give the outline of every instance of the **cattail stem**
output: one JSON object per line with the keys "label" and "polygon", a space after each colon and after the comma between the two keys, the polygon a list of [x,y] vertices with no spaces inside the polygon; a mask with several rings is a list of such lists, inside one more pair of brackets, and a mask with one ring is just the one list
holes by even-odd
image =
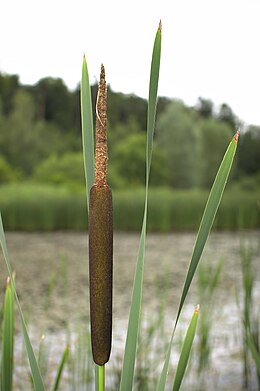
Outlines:
{"label": "cattail stem", "polygon": [[99,376],[99,381],[98,388],[99,386],[98,390],[101,391],[105,390],[105,367],[104,365],[102,366],[98,366]]}
{"label": "cattail stem", "polygon": [[113,247],[113,224],[112,201],[112,193],[106,181],[108,156],[107,149],[106,122],[106,87],[104,66],[102,64],[96,109],[96,137],[95,160],[95,181],[90,191],[89,216],[89,265],[90,287],[90,307],[91,329],[91,338],[93,359],[97,365],[103,366],[109,359],[111,348],[112,324],[112,269]]}

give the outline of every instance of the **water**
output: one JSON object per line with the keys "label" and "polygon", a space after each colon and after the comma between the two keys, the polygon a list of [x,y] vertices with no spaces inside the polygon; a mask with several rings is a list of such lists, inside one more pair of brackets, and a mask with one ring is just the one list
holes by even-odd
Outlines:
{"label": "water", "polygon": [[[37,346],[44,333],[52,348],[52,360],[57,362],[66,341],[66,330],[70,330],[72,338],[80,324],[86,324],[88,317],[88,240],[86,234],[71,232],[59,232],[55,233],[7,233],[7,243],[13,268],[16,273],[16,281],[19,295],[24,311],[28,318],[33,340]],[[213,314],[212,345],[212,360],[210,389],[220,390],[239,389],[242,383],[241,334],[241,325],[236,296],[240,301],[242,293],[242,281],[239,252],[241,243],[252,248],[253,266],[255,274],[255,287],[254,294],[256,302],[260,300],[260,258],[259,254],[260,238],[259,231],[251,231],[243,234],[235,233],[212,233],[207,243],[201,262],[204,266],[208,264],[217,265],[221,257],[224,257],[224,264],[216,295]],[[166,303],[164,314],[164,334],[161,339],[166,343],[170,337],[184,280],[195,240],[195,233],[170,233],[168,234],[149,234],[146,243],[146,257],[144,281],[143,304],[144,313],[143,322],[148,324],[160,308],[162,302]],[[114,334],[111,361],[116,361],[123,351],[139,240],[139,234],[116,233],[114,239]],[[187,327],[195,306],[200,300],[197,277],[195,277],[180,320],[180,327],[176,334],[176,342],[173,353],[173,367],[177,356],[180,339]],[[2,297],[7,273],[1,257],[0,261]],[[23,351],[18,327],[17,334],[17,349]],[[190,389],[189,381],[195,381],[191,371],[186,386]],[[201,307],[208,311],[207,303],[200,303]],[[163,353],[159,361],[163,363]],[[251,389],[256,389],[254,383]]]}

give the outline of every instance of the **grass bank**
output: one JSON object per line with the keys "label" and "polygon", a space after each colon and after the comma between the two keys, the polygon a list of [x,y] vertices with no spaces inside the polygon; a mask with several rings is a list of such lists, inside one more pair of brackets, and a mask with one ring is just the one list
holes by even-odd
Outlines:
{"label": "grass bank", "polygon": [[[0,208],[6,230],[41,231],[66,230],[81,230],[87,228],[86,200],[84,191],[72,191],[64,187],[20,183],[0,186]],[[149,199],[148,230],[164,232],[172,230],[179,231],[197,229],[209,191],[200,189],[186,190],[173,190],[165,188],[150,189]],[[249,191],[236,188],[229,188],[224,195],[214,226],[218,230],[234,230],[242,228],[251,229],[260,228],[259,190]],[[144,204],[144,190],[139,188],[134,190],[119,190],[113,192],[114,204],[114,226],[116,230],[139,231],[141,226],[141,220]]]}

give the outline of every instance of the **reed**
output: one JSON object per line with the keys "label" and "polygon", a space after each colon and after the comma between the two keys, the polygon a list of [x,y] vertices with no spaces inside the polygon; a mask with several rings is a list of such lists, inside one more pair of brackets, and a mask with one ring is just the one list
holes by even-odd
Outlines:
{"label": "reed", "polygon": [[242,242],[241,246],[240,253],[243,288],[242,308],[239,310],[242,314],[243,352],[243,365],[244,369],[243,374],[243,381],[245,389],[248,389],[250,384],[251,372],[251,361],[253,361],[255,367],[258,386],[260,389],[260,328],[259,305],[256,312],[255,307],[253,293],[255,287],[256,281],[252,263],[252,248],[246,247]]}
{"label": "reed", "polygon": [[[82,190],[75,192],[63,186],[37,185],[30,183],[16,183],[0,186],[0,203],[6,231],[39,231],[48,232],[60,230],[78,230],[82,231],[87,229],[88,221],[86,214],[86,193]],[[185,190],[165,188],[149,188],[149,197],[147,228],[149,232],[192,231],[197,230],[207,197],[207,191],[202,189],[195,189]],[[225,231],[238,231],[242,229],[260,229],[260,210],[257,203],[259,190],[249,191],[229,186],[226,190],[214,223],[214,229]],[[113,190],[113,217],[114,231],[139,232],[142,224],[143,202],[146,190],[141,188]]]}
{"label": "reed", "polygon": [[1,369],[1,390],[5,390],[7,391],[12,390],[13,378],[13,366],[14,356],[13,358],[14,350],[14,290],[9,277],[8,276],[5,295],[3,315],[3,333]]}
{"label": "reed", "polygon": [[220,277],[224,262],[223,256],[214,268],[211,263],[206,266],[201,264],[198,270],[198,272],[199,302],[205,303],[202,310],[201,309],[200,320],[198,329],[197,364],[197,373],[202,385],[204,380],[203,376],[206,376],[210,368],[212,348],[212,327],[214,324],[214,311],[216,311],[217,307],[215,300]]}

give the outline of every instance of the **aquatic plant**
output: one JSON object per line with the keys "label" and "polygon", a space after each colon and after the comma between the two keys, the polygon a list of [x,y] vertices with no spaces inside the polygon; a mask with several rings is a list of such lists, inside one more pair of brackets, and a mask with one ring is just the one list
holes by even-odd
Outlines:
{"label": "aquatic plant", "polygon": [[3,325],[2,348],[1,371],[1,390],[11,390],[13,382],[13,365],[14,357],[13,359],[14,347],[14,290],[9,278],[8,276],[7,281],[5,295],[3,314]]}
{"label": "aquatic plant", "polygon": [[[151,66],[149,91],[147,121],[146,173],[143,221],[133,287],[132,302],[130,310],[120,387],[120,391],[131,390],[133,385],[135,362],[140,324],[145,254],[145,245],[147,226],[148,194],[150,172],[156,111],[157,95],[159,76],[161,48],[161,25],[160,23],[154,42]],[[239,132],[238,130],[230,143],[217,174],[206,205],[199,229],[190,264],[184,284],[173,332],[166,355],[164,366],[157,387],[157,391],[164,391],[170,362],[170,357],[174,334],[181,314],[184,303],[210,231],[230,172],[238,141]],[[94,159],[92,155],[88,155],[87,148],[92,152],[95,148],[88,144],[94,141],[92,116],[86,112],[92,113],[89,79],[86,60],[84,56],[82,71],[81,95],[83,152],[85,167],[87,200],[90,200],[90,190],[94,180]],[[173,385],[174,390],[179,389],[185,372],[197,323],[198,307],[196,308],[184,341]],[[100,391],[105,389],[105,370],[104,365],[98,365],[96,372],[96,389]],[[99,244],[106,253],[111,254],[111,242],[107,243]],[[96,339],[95,333],[99,333],[100,323],[91,328],[92,336],[92,341]],[[93,282],[98,284],[103,277],[103,268],[99,277],[95,276]],[[96,218],[100,230],[102,230],[102,219]],[[95,362],[95,349],[92,342],[93,357]],[[102,312],[106,309],[106,300],[104,300]],[[111,278],[112,274],[109,268],[109,274],[105,278]],[[103,264],[103,252],[99,258]],[[109,333],[107,344],[111,342]],[[100,262],[97,256],[95,262]],[[90,203],[88,202],[90,215]],[[98,304],[102,307],[102,301]],[[99,112],[97,109],[97,118]],[[108,223],[111,224],[111,218]],[[111,261],[109,257],[109,266]],[[97,104],[99,98],[98,93]]]}
{"label": "aquatic plant", "polygon": [[[111,301],[112,287],[112,206],[111,193],[106,183],[106,163],[107,157],[104,133],[106,120],[105,99],[105,86],[104,69],[102,68],[99,93],[97,99],[97,111],[96,148],[94,148],[94,137],[91,98],[87,64],[84,57],[83,61],[81,90],[82,132],[84,163],[86,180],[86,196],[87,200],[90,226],[90,295],[92,303],[90,307],[91,323],[92,354],[96,367],[96,390],[101,391],[105,389],[105,364],[109,359],[111,339],[111,321],[112,305]],[[132,296],[122,370],[119,389],[122,391],[131,390],[133,385],[141,315],[145,253],[145,245],[147,229],[148,203],[148,194],[155,122],[161,51],[161,22],[155,36],[151,65],[149,91],[147,119],[146,172],[143,220],[134,280]],[[201,221],[183,288],[172,333],[165,356],[163,368],[156,387],[157,391],[165,390],[170,363],[170,359],[174,335],[188,293],[222,197],[236,151],[239,131],[234,136],[226,151],[212,187]],[[22,332],[28,358],[33,386],[36,391],[44,391],[45,387],[39,364],[33,349],[16,289],[8,253],[2,220],[0,216],[0,241],[4,258],[10,279],[10,284],[17,306],[22,328]],[[179,390],[185,374],[196,329],[199,310],[196,306],[183,342],[175,377],[170,382],[174,391]],[[57,390],[64,366],[69,354],[67,347],[62,357],[52,391]],[[10,336],[4,336],[9,344],[9,357],[10,355]],[[95,175],[94,162],[99,165]],[[4,315],[5,321],[8,315]]]}
{"label": "aquatic plant", "polygon": [[243,365],[244,369],[243,374],[243,381],[245,389],[248,389],[250,383],[251,371],[251,361],[253,361],[255,367],[258,384],[260,388],[260,328],[259,305],[256,312],[255,307],[253,293],[256,281],[252,263],[252,248],[246,247],[242,242],[240,250],[240,253],[243,288],[242,308],[240,310],[242,317],[243,343]]}

